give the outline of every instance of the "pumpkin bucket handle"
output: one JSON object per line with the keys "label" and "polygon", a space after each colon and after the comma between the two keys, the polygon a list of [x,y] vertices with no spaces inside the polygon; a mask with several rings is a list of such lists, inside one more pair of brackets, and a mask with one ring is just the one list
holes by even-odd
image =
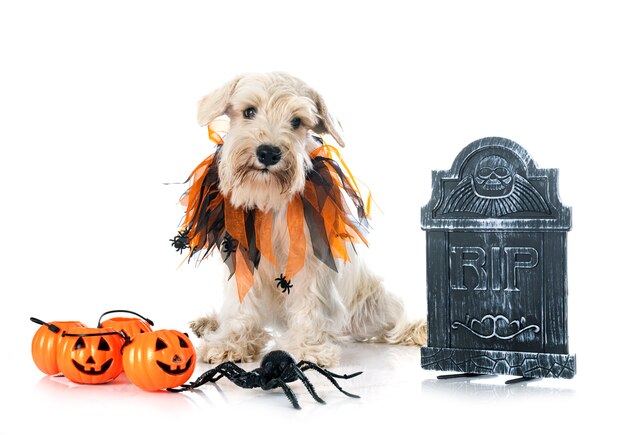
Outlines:
{"label": "pumpkin bucket handle", "polygon": [[154,325],[153,321],[135,312],[127,310],[111,310],[103,313],[99,318],[97,327],[100,328],[101,326],[102,318],[106,315],[113,313],[123,312],[124,313],[128,313],[136,316],[142,319],[147,322],[150,326],[154,326]]}
{"label": "pumpkin bucket handle", "polygon": [[35,323],[40,325],[45,326],[52,332],[56,334],[60,331],[60,328],[52,324],[48,323],[45,322],[39,319],[30,316],[30,320]]}
{"label": "pumpkin bucket handle", "polygon": [[92,337],[112,335],[118,335],[122,337],[124,341],[123,347],[130,342],[130,337],[121,331],[110,331],[90,333],[69,333],[63,330],[62,337],[70,336],[71,337]]}

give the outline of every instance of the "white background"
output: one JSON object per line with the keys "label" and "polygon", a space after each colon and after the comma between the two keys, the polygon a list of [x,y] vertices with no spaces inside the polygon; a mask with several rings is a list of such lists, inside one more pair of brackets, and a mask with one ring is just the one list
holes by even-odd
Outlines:
{"label": "white background", "polygon": [[[624,283],[623,175],[626,113],[625,18],[620,2],[449,2],[223,1],[193,2],[28,2],[2,2],[0,9],[0,274],[4,347],[0,355],[4,402],[0,433],[97,433],[159,429],[189,433],[274,432],[290,431],[321,434],[335,427],[348,432],[369,429],[392,431],[410,422],[412,431],[442,430],[471,432],[531,430],[537,432],[589,427],[604,433],[623,430],[616,401],[622,401]],[[330,403],[325,408],[304,397],[305,410],[294,414],[281,396],[238,390],[224,383],[224,403],[188,401],[180,396],[143,393],[123,383],[83,389],[42,377],[30,360],[30,340],[36,328],[27,318],[32,315],[49,320],[81,320],[94,326],[100,313],[111,308],[132,308],[153,318],[159,328],[186,329],[187,321],[220,304],[221,264],[215,257],[198,267],[179,265],[182,259],[169,245],[184,210],[176,203],[185,186],[162,184],[181,181],[212,149],[205,130],[195,124],[195,102],[211,90],[243,71],[289,71],[319,90],[344,126],[348,145],[343,154],[355,174],[367,182],[384,214],[374,212],[371,257],[375,267],[414,317],[425,316],[425,236],[420,227],[420,207],[430,199],[430,170],[448,169],[457,153],[470,142],[485,136],[506,136],[525,147],[541,168],[559,167],[561,200],[573,208],[573,229],[569,236],[570,350],[578,355],[578,375],[573,381],[544,381],[516,389],[502,389],[500,379],[474,384],[431,383],[434,374],[420,370],[417,350],[384,347],[346,347],[345,370],[364,369],[373,375],[353,385],[365,399],[347,402],[330,388],[321,390]],[[276,427],[287,417],[289,428]]]}

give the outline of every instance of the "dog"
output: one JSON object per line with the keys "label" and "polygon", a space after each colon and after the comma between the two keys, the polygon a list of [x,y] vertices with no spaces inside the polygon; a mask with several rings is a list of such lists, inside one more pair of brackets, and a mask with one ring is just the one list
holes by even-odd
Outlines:
{"label": "dog", "polygon": [[[288,281],[283,278],[284,266],[290,254],[289,205],[295,197],[304,193],[307,176],[313,168],[311,153],[320,146],[320,136],[329,135],[341,147],[345,146],[340,124],[332,115],[320,94],[301,80],[287,73],[242,74],[205,96],[198,104],[198,123],[205,127],[224,115],[229,118],[230,128],[221,145],[216,163],[219,177],[219,193],[236,210],[254,210],[272,217],[271,242],[275,261],[270,261],[262,255],[255,266],[252,287],[242,300],[236,278],[226,279],[224,301],[220,312],[200,317],[190,323],[190,328],[202,341],[198,348],[198,358],[207,363],[230,361],[245,362],[255,360],[273,338],[275,348],[288,351],[298,360],[307,360],[322,366],[335,366],[340,360],[340,341],[346,337],[357,340],[422,346],[426,341],[426,324],[424,320],[407,321],[400,299],[384,289],[381,278],[374,274],[352,247],[348,244],[349,261],[338,261],[335,270],[315,257],[310,231],[304,231],[306,248],[301,269]],[[230,244],[225,250],[230,254]]]}

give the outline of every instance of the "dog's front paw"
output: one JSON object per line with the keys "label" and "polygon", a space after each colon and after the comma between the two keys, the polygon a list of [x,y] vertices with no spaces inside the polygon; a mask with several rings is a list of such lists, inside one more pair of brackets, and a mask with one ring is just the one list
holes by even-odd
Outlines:
{"label": "dog's front paw", "polygon": [[262,329],[250,328],[227,331],[221,331],[203,336],[203,340],[198,349],[198,358],[205,362],[215,364],[227,361],[240,362],[249,362],[255,360],[266,345],[269,339],[268,333]]}
{"label": "dog's front paw", "polygon": [[338,364],[340,360],[341,348],[337,345],[330,342],[325,342],[320,344],[310,345],[302,345],[292,349],[290,351],[294,356],[297,361],[303,360],[312,362],[320,366],[327,367],[334,366]]}
{"label": "dog's front paw", "polygon": [[203,341],[198,348],[198,356],[201,361],[212,364],[218,364],[226,361],[239,362],[249,362],[255,360],[258,355],[260,350],[254,346],[242,346],[236,345],[213,341]]}
{"label": "dog's front paw", "polygon": [[195,335],[201,338],[207,336],[218,329],[219,323],[215,314],[199,317],[188,324],[190,328]]}

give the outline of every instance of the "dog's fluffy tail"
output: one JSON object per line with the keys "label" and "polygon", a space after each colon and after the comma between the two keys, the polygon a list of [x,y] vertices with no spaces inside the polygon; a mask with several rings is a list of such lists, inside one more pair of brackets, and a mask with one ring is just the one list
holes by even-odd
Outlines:
{"label": "dog's fluffy tail", "polygon": [[217,330],[219,326],[218,317],[216,313],[212,313],[205,316],[197,318],[189,323],[189,326],[195,335],[201,338]]}
{"label": "dog's fluffy tail", "polygon": [[391,344],[396,344],[418,346],[422,346],[427,344],[427,323],[424,319],[411,322],[401,322],[383,336],[384,341]]}
{"label": "dog's fluffy tail", "polygon": [[378,342],[403,345],[422,346],[427,343],[427,326],[425,320],[411,320],[407,319],[403,304],[399,297],[387,291],[384,286],[381,278],[373,274],[363,264],[354,262],[345,272],[339,288],[355,289],[351,292],[346,292],[347,303],[349,318],[345,330],[349,336],[358,341]]}

